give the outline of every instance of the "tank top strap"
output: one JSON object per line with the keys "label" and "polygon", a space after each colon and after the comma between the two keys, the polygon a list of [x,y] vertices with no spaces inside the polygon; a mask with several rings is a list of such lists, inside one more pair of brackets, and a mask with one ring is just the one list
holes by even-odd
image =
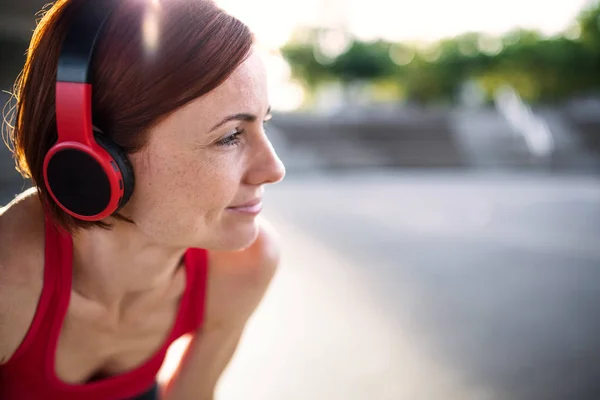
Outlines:
{"label": "tank top strap", "polygon": [[48,345],[50,332],[47,331],[49,321],[61,311],[59,301],[64,295],[61,291],[61,281],[66,273],[64,255],[70,254],[72,246],[70,236],[55,224],[47,212],[45,216],[44,244],[43,285],[32,322],[21,344],[9,361],[10,363],[18,359],[30,349],[33,344],[34,348],[26,358],[32,363],[32,358],[38,358],[41,363],[45,353],[39,351],[42,344]]}
{"label": "tank top strap", "polygon": [[208,275],[208,250],[196,248],[191,248],[186,251],[184,259],[186,271],[187,286],[189,287],[188,306],[186,310],[185,323],[187,333],[198,330],[201,326],[204,320]]}

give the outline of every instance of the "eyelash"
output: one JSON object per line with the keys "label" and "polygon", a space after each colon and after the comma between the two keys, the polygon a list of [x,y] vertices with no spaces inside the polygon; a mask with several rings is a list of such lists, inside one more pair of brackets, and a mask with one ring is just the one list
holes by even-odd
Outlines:
{"label": "eyelash", "polygon": [[244,131],[245,130],[238,130],[236,127],[236,130],[230,135],[220,140],[216,143],[219,146],[233,146],[237,145],[241,142],[240,141],[237,136],[241,135]]}
{"label": "eyelash", "polygon": [[[234,132],[228,136],[222,139],[215,143],[219,146],[227,147],[228,146],[235,146],[240,144],[239,136],[244,133],[244,129],[239,130],[241,129],[236,128]],[[267,122],[263,122],[263,128],[267,133],[266,123]]]}

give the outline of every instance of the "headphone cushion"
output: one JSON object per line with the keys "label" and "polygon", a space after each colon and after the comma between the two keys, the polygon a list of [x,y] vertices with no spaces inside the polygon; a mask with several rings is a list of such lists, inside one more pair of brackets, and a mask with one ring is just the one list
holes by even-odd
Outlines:
{"label": "headphone cushion", "polygon": [[96,141],[114,160],[122,174],[124,191],[123,197],[119,204],[119,208],[126,204],[133,192],[135,180],[133,169],[123,149],[110,138],[104,134],[96,132],[93,133]]}

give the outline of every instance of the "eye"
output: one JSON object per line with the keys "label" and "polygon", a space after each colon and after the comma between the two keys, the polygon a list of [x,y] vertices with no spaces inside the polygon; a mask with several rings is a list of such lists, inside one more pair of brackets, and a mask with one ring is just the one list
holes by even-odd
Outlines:
{"label": "eye", "polygon": [[240,143],[239,137],[244,131],[236,128],[231,134],[215,143],[219,146],[232,146],[236,145]]}

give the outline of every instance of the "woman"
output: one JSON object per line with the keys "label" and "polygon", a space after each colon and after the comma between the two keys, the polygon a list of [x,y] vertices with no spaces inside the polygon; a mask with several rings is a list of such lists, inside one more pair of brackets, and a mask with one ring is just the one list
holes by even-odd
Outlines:
{"label": "woman", "polygon": [[[142,398],[181,399],[211,399],[220,375],[231,358],[248,319],[262,297],[279,261],[274,234],[258,216],[265,184],[280,182],[285,172],[262,128],[270,113],[265,70],[247,27],[206,0],[60,0],[42,17],[34,33],[25,66],[16,86],[15,123],[10,132],[19,171],[31,178],[34,188],[21,194],[0,213],[0,399],[79,399],[94,400]],[[176,372],[165,387],[157,388],[155,378],[170,343],[186,333],[193,336]],[[90,105],[67,90],[92,86]],[[107,154],[115,156],[97,171],[95,164]],[[101,211],[83,212],[101,202]]]}

